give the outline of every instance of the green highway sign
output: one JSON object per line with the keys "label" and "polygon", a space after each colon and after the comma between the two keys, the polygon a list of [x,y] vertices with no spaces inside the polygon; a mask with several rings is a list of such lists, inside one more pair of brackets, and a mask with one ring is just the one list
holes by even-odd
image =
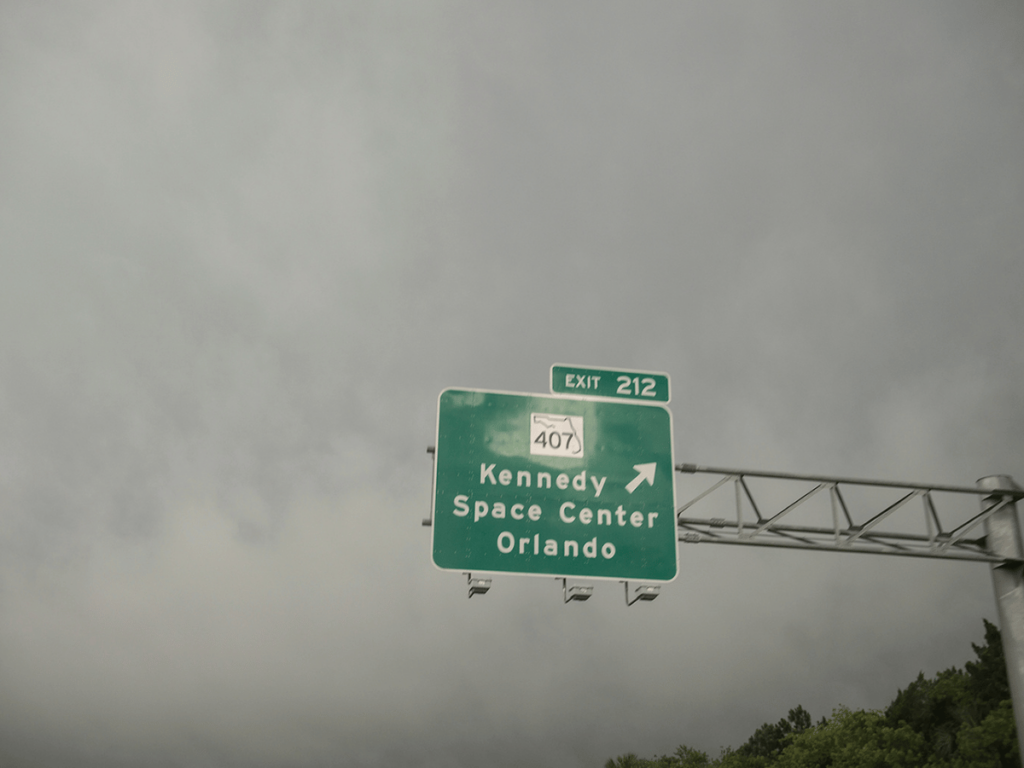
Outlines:
{"label": "green highway sign", "polygon": [[677,550],[671,414],[665,406],[474,390],[446,389],[439,396],[432,526],[432,558],[437,567],[449,570],[669,582],[677,576]]}
{"label": "green highway sign", "polygon": [[627,371],[555,364],[551,369],[551,392],[555,394],[570,394],[578,396],[593,397],[621,398],[646,402],[655,402],[666,403],[670,401],[669,376],[663,373]]}

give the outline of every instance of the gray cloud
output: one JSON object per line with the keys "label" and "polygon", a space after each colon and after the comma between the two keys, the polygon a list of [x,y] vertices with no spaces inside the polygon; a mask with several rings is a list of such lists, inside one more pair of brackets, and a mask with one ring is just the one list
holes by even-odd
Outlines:
{"label": "gray cloud", "polygon": [[[699,6],[579,4],[415,7],[111,4],[81,8],[9,3],[0,13],[0,483],[0,717],[6,761],[72,765],[596,765],[618,752],[733,745],[800,702],[818,718],[836,706],[881,707],[916,674],[963,663],[994,610],[988,573],[980,566],[682,545],[680,577],[653,604],[626,609],[617,584],[600,584],[589,604],[564,606],[555,580],[500,577],[487,597],[466,601],[463,578],[430,565],[427,513],[437,393],[446,385],[543,392],[555,361],[667,371],[671,375],[677,461],[966,484],[987,473],[1021,473],[1021,243],[1022,16],[1009,4]],[[701,478],[678,477],[678,496],[701,490]]]}

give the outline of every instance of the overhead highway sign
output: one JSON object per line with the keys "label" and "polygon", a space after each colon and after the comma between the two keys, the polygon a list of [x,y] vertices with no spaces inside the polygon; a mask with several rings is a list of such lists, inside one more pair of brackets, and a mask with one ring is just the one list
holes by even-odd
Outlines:
{"label": "overhead highway sign", "polygon": [[668,582],[678,574],[671,414],[664,406],[474,390],[446,389],[439,396],[432,531],[432,557],[439,569]]}

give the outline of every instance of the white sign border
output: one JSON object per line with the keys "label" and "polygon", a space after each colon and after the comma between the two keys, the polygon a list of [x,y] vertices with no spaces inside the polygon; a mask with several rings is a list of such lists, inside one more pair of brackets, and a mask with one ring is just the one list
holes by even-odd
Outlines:
{"label": "white sign border", "polygon": [[[620,583],[630,581],[635,583],[666,584],[675,582],[680,576],[679,533],[676,511],[678,504],[675,480],[675,448],[674,417],[666,402],[648,402],[619,398],[575,396],[564,393],[535,393],[467,387],[449,386],[443,388],[437,397],[437,413],[435,431],[430,504],[431,538],[430,561],[433,568],[441,573],[477,573],[490,576],[525,577],[552,579],[570,579],[583,582],[599,581]],[[439,434],[441,398],[449,390],[490,394],[606,402],[639,406],[661,408],[667,412],[669,419],[670,443],[670,458],[672,482],[672,513],[676,562],[675,575],[669,580],[645,579],[623,579],[619,577],[566,575],[509,571],[476,570],[445,568],[438,565],[433,558],[436,517],[437,450]],[[619,369],[605,369],[614,371]]]}

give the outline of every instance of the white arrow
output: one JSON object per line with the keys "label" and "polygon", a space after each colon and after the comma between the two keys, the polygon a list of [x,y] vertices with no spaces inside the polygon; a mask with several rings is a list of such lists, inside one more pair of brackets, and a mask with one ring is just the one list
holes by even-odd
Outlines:
{"label": "white arrow", "polygon": [[626,491],[631,494],[645,479],[651,487],[653,485],[656,467],[656,463],[648,463],[646,464],[638,464],[633,467],[639,474],[629,483],[625,487]]}

